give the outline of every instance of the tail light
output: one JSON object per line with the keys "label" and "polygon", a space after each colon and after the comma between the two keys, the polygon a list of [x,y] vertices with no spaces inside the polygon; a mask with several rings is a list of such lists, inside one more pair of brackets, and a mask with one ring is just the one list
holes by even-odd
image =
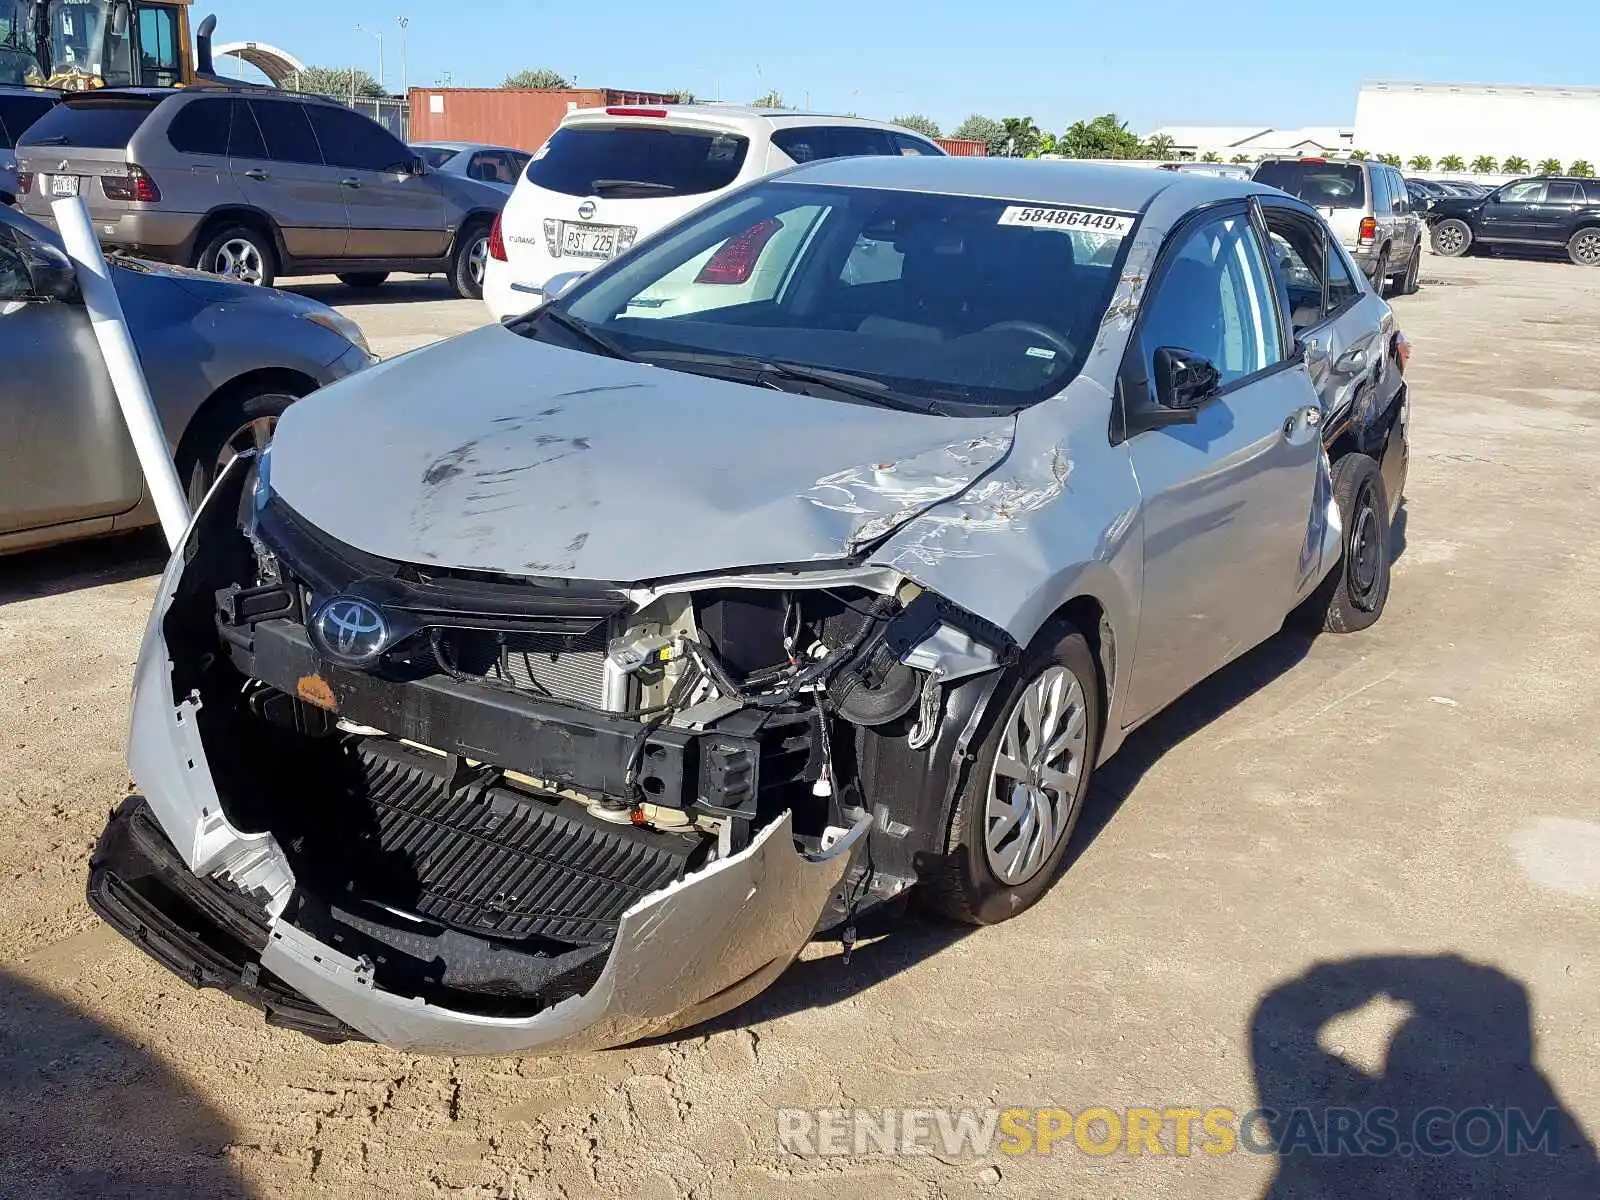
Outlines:
{"label": "tail light", "polygon": [[1408,338],[1403,333],[1397,335],[1395,342],[1395,354],[1402,375],[1406,372],[1412,355],[1412,347]]}
{"label": "tail light", "polygon": [[726,241],[715,253],[697,276],[696,282],[704,284],[737,285],[748,282],[763,251],[772,238],[783,226],[777,219],[766,219],[755,224]]}
{"label": "tail light", "polygon": [[27,194],[31,191],[35,173],[31,171],[18,171],[18,194],[23,195]]}
{"label": "tail light", "polygon": [[609,107],[604,110],[608,115],[622,117],[635,117],[664,118],[668,116],[666,109],[632,107]]}
{"label": "tail light", "polygon": [[508,258],[503,237],[502,215],[497,213],[493,222],[488,242],[488,254],[494,261],[507,262]]}
{"label": "tail light", "polygon": [[1359,237],[1362,243],[1372,242],[1375,238],[1377,231],[1377,223],[1374,217],[1369,216],[1362,219],[1359,228]]}
{"label": "tail light", "polygon": [[125,175],[107,175],[101,177],[102,190],[108,199],[144,203],[158,203],[161,199],[161,193],[151,176],[141,167],[130,164]]}

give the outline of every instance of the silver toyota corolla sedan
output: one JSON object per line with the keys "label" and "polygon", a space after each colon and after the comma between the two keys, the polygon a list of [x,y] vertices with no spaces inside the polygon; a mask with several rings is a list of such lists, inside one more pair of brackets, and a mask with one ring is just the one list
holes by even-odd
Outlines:
{"label": "silver toyota corolla sedan", "polygon": [[529,153],[509,147],[461,142],[412,143],[411,149],[423,157],[429,169],[493,185],[509,197],[531,157]]}
{"label": "silver toyota corolla sedan", "polygon": [[917,887],[960,920],[996,923],[1035,903],[1055,879],[1095,771],[1142,722],[1294,617],[1317,630],[1356,631],[1379,618],[1389,589],[1389,529],[1406,480],[1407,346],[1392,317],[1310,206],[1249,183],[1156,171],[1006,160],[860,158],[812,163],[725,197],[585,277],[538,311],[376,367],[291,409],[268,456],[236,465],[214,491],[164,577],[138,668],[129,762],[141,791],[116,813],[93,860],[89,899],[104,917],[193,984],[223,988],[304,1032],[455,1054],[621,1045],[729,1010],[774,980],[819,929],[852,931],[858,913]]}

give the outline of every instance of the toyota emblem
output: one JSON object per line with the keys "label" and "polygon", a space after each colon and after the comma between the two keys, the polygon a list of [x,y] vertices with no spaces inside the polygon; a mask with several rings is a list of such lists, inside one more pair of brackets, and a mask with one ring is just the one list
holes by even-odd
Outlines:
{"label": "toyota emblem", "polygon": [[382,612],[364,600],[342,597],[327,601],[315,614],[311,630],[320,648],[332,658],[357,666],[370,664],[380,657],[389,644],[390,630]]}
{"label": "toyota emblem", "polygon": [[578,208],[578,216],[583,220],[587,221],[592,219],[596,212],[596,206],[593,200],[586,200]]}

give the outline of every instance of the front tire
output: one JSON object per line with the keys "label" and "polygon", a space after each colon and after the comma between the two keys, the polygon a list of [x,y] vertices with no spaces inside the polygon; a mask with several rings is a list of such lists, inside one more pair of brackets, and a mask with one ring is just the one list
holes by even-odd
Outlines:
{"label": "front tire", "polygon": [[1588,267],[1600,266],[1600,227],[1592,227],[1579,230],[1570,240],[1567,249],[1570,260],[1576,265]]}
{"label": "front tire", "polygon": [[1434,253],[1449,258],[1457,258],[1465,255],[1472,245],[1473,237],[1471,229],[1465,222],[1455,219],[1450,219],[1439,223],[1431,230],[1431,242]]}
{"label": "front tire", "polygon": [[1391,562],[1390,513],[1379,464],[1367,455],[1352,453],[1340,459],[1333,467],[1333,491],[1344,528],[1344,543],[1340,563],[1294,614],[1293,623],[1310,632],[1353,633],[1372,627],[1382,616],[1391,586]]}
{"label": "front tire", "polygon": [[460,238],[453,257],[450,272],[450,281],[457,297],[465,299],[482,299],[491,227],[480,222],[468,227]]}
{"label": "front tire", "polygon": [[987,729],[958,796],[947,839],[947,854],[924,883],[931,906],[958,920],[975,925],[990,925],[1012,918],[1035,904],[1051,887],[1059,871],[1093,777],[1102,728],[1101,693],[1095,660],[1084,637],[1065,622],[1052,626],[1009,673],[993,699]]}
{"label": "front tire", "polygon": [[237,456],[248,451],[261,452],[269,443],[279,418],[300,397],[280,384],[269,384],[228,397],[214,398],[199,414],[184,436],[177,459],[179,479],[186,492],[191,512],[197,509],[216,480]]}
{"label": "front tire", "polygon": [[278,267],[275,250],[271,238],[251,226],[237,225],[220,229],[203,243],[194,265],[197,269],[228,279],[254,286],[269,287],[275,282]]}

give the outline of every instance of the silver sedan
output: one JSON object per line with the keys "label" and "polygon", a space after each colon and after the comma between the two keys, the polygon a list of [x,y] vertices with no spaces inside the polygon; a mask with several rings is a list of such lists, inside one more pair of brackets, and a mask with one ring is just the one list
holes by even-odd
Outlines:
{"label": "silver sedan", "polygon": [[1246,181],[1081,164],[924,157],[816,161],[729,194],[567,287],[531,315],[429,347],[337,385],[287,413],[267,461],[235,467],[217,487],[165,577],[138,669],[129,763],[140,788],[109,825],[90,878],[96,911],[191,982],[222,988],[311,1033],[453,1054],[569,1050],[645,1038],[726,1011],[773,980],[819,928],[852,934],[859,913],[917,887],[959,920],[993,924],[1035,904],[1060,872],[1096,770],[1140,724],[1286,623],[1348,633],[1378,621],[1390,588],[1390,525],[1406,485],[1408,348],[1391,312],[1308,204]]}
{"label": "silver sedan", "polygon": [[429,169],[493,185],[509,197],[531,156],[526,152],[508,147],[459,142],[412,143],[411,149],[423,157]]}

